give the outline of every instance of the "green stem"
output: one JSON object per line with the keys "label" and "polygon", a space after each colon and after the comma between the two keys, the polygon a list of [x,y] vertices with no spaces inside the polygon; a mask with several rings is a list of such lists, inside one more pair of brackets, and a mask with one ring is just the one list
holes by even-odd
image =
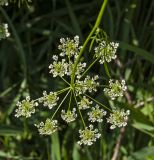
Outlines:
{"label": "green stem", "polygon": [[[61,94],[69,89],[70,89],[70,87],[66,87],[68,88],[65,88],[56,92],[58,96],[60,94]],[[38,98],[32,101],[37,101],[41,98],[43,98],[41,97],[39,98]]]}
{"label": "green stem", "polygon": [[62,80],[70,86],[70,83],[62,77],[60,76]]}
{"label": "green stem", "polygon": [[86,126],[86,125],[84,121],[83,117],[78,105],[76,97],[74,92],[73,91],[74,98],[79,112],[82,122],[84,126],[85,128]]}
{"label": "green stem", "polygon": [[82,47],[76,60],[75,63],[71,78],[71,86],[75,85],[74,84],[75,74],[77,66],[77,64],[78,64],[80,59],[82,55],[84,50],[88,43],[95,31],[99,26],[104,12],[105,8],[107,4],[108,0],[104,0],[103,5],[102,3],[101,9],[96,20],[95,24],[93,28],[89,34]]}
{"label": "green stem", "polygon": [[68,90],[69,88],[70,90],[70,87],[66,87],[68,88],[65,88],[61,90],[57,91],[57,93],[58,95]]}
{"label": "green stem", "polygon": [[97,61],[100,57],[99,57],[95,59],[96,60],[92,62],[89,66],[84,72],[81,76],[81,79],[89,70]]}
{"label": "green stem", "polygon": [[95,102],[103,107],[111,112],[113,111],[106,106],[100,102],[95,99],[94,99],[90,96],[86,94],[83,94]]}
{"label": "green stem", "polygon": [[68,91],[68,92],[61,102],[52,116],[51,120],[52,119],[53,119],[56,114],[65,100],[70,92],[71,90]]}
{"label": "green stem", "polygon": [[71,96],[70,97],[68,110],[70,110],[72,98],[72,95],[73,91],[71,89]]}

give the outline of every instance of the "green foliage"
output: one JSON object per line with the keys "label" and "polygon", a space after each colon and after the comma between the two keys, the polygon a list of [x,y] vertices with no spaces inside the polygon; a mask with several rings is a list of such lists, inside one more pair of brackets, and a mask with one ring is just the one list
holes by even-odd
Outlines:
{"label": "green foliage", "polygon": [[[62,131],[52,137],[47,137],[39,136],[36,129],[32,124],[37,123],[36,119],[44,119],[50,115],[49,111],[44,110],[37,116],[27,121],[23,119],[17,120],[14,116],[15,103],[24,97],[30,94],[32,98],[40,97],[42,90],[50,91],[51,86],[54,90],[63,88],[66,84],[59,80],[55,81],[52,77],[48,76],[47,66],[49,65],[53,52],[57,52],[56,47],[60,37],[69,37],[78,34],[85,39],[94,24],[99,8],[101,4],[99,0],[76,0],[68,1],[58,0],[47,1],[38,0],[30,3],[30,8],[21,4],[19,9],[16,5],[19,5],[19,1],[6,7],[0,7],[0,21],[8,23],[9,29],[11,36],[6,40],[0,40],[0,159],[13,159],[26,160],[30,159],[34,160],[55,159],[57,160],[62,159],[67,160],[71,159],[76,160],[111,160],[119,132],[118,128],[115,133],[108,130],[109,126],[106,124],[99,126],[102,130],[103,138],[91,147],[80,147],[75,143],[78,135],[74,130],[80,126],[73,124],[68,126],[62,122]],[[114,0],[108,2],[107,8],[104,13],[101,23],[101,28],[106,31],[110,38],[120,42],[120,48],[118,51],[118,58],[123,63],[118,66],[113,63],[110,67],[111,73],[108,73],[108,66],[103,67],[95,66],[91,72],[102,74],[106,72],[106,76],[101,77],[103,82],[111,74],[117,77],[123,75],[128,85],[128,89],[132,99],[132,104],[128,105],[125,100],[119,100],[120,104],[116,101],[113,105],[120,105],[127,108],[131,110],[131,117],[129,120],[129,125],[126,129],[122,142],[120,145],[119,160],[154,160],[153,152],[154,140],[154,115],[153,98],[154,92],[153,88],[154,84],[154,69],[153,64],[154,60],[153,56],[154,50],[153,44],[154,38],[153,12],[154,8],[154,1],[138,1],[134,0],[118,1]],[[107,104],[111,104],[106,99],[102,99],[102,94],[97,94],[95,98]],[[92,55],[88,55],[86,50],[84,59],[90,64]]]}

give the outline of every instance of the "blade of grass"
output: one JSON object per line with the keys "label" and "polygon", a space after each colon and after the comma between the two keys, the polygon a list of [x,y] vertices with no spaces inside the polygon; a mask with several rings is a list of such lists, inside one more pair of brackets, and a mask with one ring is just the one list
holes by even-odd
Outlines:
{"label": "blade of grass", "polygon": [[60,146],[59,138],[58,133],[54,133],[51,137],[52,141],[52,148],[51,146],[52,152],[51,151],[52,154],[52,160],[61,160]]}
{"label": "blade of grass", "polygon": [[147,51],[138,47],[133,46],[128,44],[124,42],[119,42],[120,44],[120,48],[131,51],[132,52],[133,52],[142,57],[146,60],[147,60],[154,64],[154,55],[153,55]]}
{"label": "blade of grass", "polygon": [[79,36],[82,42],[83,37],[82,39],[82,34],[81,29],[79,25],[78,21],[74,12],[71,5],[69,0],[65,0],[67,8],[68,8],[69,15],[74,29],[77,35],[79,35]]}

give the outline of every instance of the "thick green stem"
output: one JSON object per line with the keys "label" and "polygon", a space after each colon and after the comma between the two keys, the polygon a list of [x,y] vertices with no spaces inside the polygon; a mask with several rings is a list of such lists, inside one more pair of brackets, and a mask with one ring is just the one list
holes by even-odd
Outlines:
{"label": "thick green stem", "polygon": [[95,30],[99,27],[103,14],[107,4],[108,0],[104,0],[103,5],[102,3],[101,9],[98,16],[94,26],[87,38],[84,43],[76,60],[75,63],[71,78],[71,86],[75,85],[74,84],[75,74],[77,66],[77,64],[78,64],[80,59],[82,55],[84,50],[93,34],[94,34]]}

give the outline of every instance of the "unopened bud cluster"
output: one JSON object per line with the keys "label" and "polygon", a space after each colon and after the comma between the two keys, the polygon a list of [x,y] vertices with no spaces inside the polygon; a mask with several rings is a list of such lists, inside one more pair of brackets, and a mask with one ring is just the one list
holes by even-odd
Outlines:
{"label": "unopened bud cluster", "polygon": [[[60,52],[59,56],[53,55],[51,64],[49,66],[49,73],[54,77],[60,77],[68,87],[56,92],[51,92],[47,93],[46,91],[43,92],[43,96],[34,101],[30,101],[29,97],[22,101],[17,103],[18,109],[16,109],[16,117],[25,116],[26,118],[31,116],[35,111],[35,107],[41,104],[49,109],[53,118],[48,118],[45,122],[41,122],[34,125],[37,127],[40,134],[49,135],[53,133],[58,130],[58,120],[55,120],[55,115],[59,113],[62,120],[63,120],[67,123],[71,123],[79,118],[83,122],[84,128],[83,130],[79,130],[80,138],[77,144],[91,145],[99,138],[102,136],[98,129],[94,127],[94,123],[104,123],[106,122],[111,124],[111,129],[118,127],[126,126],[128,118],[129,111],[119,110],[113,110],[113,111],[109,108],[110,113],[107,114],[107,108],[109,107],[101,108],[103,105],[89,95],[93,94],[98,91],[101,84],[99,75],[85,75],[85,70],[88,68],[85,62],[78,61],[78,57],[80,57],[80,52],[82,48],[79,44],[79,38],[80,37],[76,36],[72,39],[68,38],[61,38],[58,48]],[[102,41],[94,48],[95,54],[94,58],[98,60],[101,64],[105,62],[110,62],[111,60],[116,58],[116,52],[118,45],[118,43]],[[123,93],[127,88],[124,80],[121,81],[109,79],[109,86],[104,89],[105,94],[111,98],[111,100],[115,100],[118,96],[123,96]],[[83,111],[87,118],[89,122],[88,127],[85,123],[82,115]],[[66,92],[67,90],[67,92],[60,102],[59,94]],[[65,98],[69,100],[63,105]],[[63,106],[68,106],[69,107],[64,109]],[[107,118],[105,116],[109,115]]]}

